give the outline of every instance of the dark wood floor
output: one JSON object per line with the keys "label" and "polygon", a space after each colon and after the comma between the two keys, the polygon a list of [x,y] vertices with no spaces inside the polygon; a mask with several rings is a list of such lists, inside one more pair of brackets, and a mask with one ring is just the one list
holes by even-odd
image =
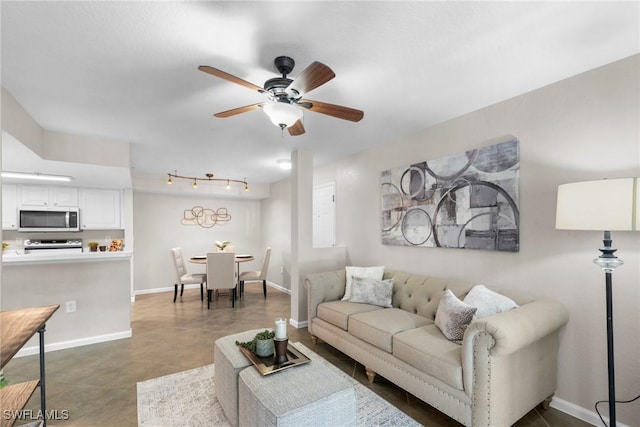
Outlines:
{"label": "dark wood floor", "polygon": [[[46,353],[47,385],[47,410],[68,411],[69,420],[49,421],[48,426],[137,426],[136,397],[136,383],[153,378],[213,363],[213,343],[217,338],[250,329],[273,327],[273,320],[278,317],[290,317],[289,295],[270,288],[266,300],[263,296],[261,283],[247,283],[244,297],[233,310],[228,297],[222,297],[213,303],[209,311],[201,301],[199,289],[186,290],[183,298],[172,304],[173,292],[138,296],[132,306],[132,338],[50,352]],[[314,345],[306,329],[296,329],[289,326],[289,337],[292,342],[299,341],[316,352],[425,426],[461,426],[459,424],[379,376],[373,384],[368,385],[363,366],[324,343]],[[582,427],[590,425],[554,409],[544,410],[536,408],[516,423],[518,427]],[[12,360],[4,369],[6,377],[12,383],[38,378],[38,356],[27,356]],[[40,403],[39,393],[35,393],[26,408],[38,411]]]}

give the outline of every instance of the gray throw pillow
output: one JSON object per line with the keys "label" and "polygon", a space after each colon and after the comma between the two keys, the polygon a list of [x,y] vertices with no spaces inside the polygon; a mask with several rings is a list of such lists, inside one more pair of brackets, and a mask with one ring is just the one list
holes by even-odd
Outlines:
{"label": "gray throw pillow", "polygon": [[346,275],[346,279],[345,292],[342,301],[349,301],[352,293],[351,289],[352,285],[352,277],[365,277],[380,280],[382,280],[385,268],[384,266],[363,267],[349,266],[345,266]]}
{"label": "gray throw pillow", "polygon": [[460,343],[462,340],[466,329],[471,322],[477,309],[466,304],[457,298],[451,291],[447,289],[441,299],[436,312],[435,323],[448,340]]}
{"label": "gray throw pillow", "polygon": [[355,275],[352,279],[352,285],[350,302],[365,303],[385,307],[392,307],[393,283],[393,279],[379,280],[363,277],[356,277]]}

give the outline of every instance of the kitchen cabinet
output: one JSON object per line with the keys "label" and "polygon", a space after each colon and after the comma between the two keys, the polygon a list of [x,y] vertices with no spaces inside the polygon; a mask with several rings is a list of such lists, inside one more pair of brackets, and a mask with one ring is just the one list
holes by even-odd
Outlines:
{"label": "kitchen cabinet", "polygon": [[2,230],[16,230],[18,227],[18,200],[17,185],[13,184],[2,184]]}
{"label": "kitchen cabinet", "polygon": [[80,213],[81,229],[86,230],[93,229],[97,230],[102,229],[118,229],[122,228],[121,215],[122,217],[121,208],[122,205],[121,200],[122,194],[120,190],[97,189],[80,189]]}
{"label": "kitchen cabinet", "polygon": [[[46,414],[45,366],[44,359],[45,355],[44,338],[45,325],[48,320],[59,307],[59,305],[49,305],[51,306],[36,307],[0,312],[0,338],[3,346],[2,350],[0,369],[4,367],[24,344],[38,331],[39,336],[40,380],[34,380],[7,386],[0,390],[0,398],[4,415],[17,414],[26,404],[37,387],[40,386],[41,414]],[[17,419],[9,416],[3,416],[0,422],[0,426],[12,426]],[[42,423],[46,426],[46,416]]]}
{"label": "kitchen cabinet", "polygon": [[69,187],[56,187],[29,185],[20,185],[20,201],[23,206],[71,207],[78,207],[78,189]]}

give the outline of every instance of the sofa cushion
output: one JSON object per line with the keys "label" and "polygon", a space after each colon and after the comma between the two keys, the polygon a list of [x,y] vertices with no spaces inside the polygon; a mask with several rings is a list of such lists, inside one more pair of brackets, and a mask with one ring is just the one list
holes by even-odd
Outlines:
{"label": "sofa cushion", "polygon": [[446,339],[441,332],[435,325],[431,324],[396,334],[393,338],[393,355],[403,361],[421,371],[433,376],[459,390],[463,390],[461,355],[462,347]]}
{"label": "sofa cushion", "polygon": [[348,329],[349,333],[358,338],[390,353],[392,352],[392,338],[396,333],[433,323],[431,320],[396,308],[386,308],[378,310],[360,313],[352,315],[349,320]]}
{"label": "sofa cushion", "polygon": [[389,308],[392,307],[393,279],[379,280],[369,278],[353,277],[350,302],[365,303]]}
{"label": "sofa cushion", "polygon": [[477,309],[466,304],[458,299],[448,288],[443,295],[438,306],[435,319],[435,324],[449,340],[454,341],[461,342],[463,338],[466,327],[470,324]]}
{"label": "sofa cushion", "polygon": [[352,280],[353,277],[362,277],[375,279],[380,280],[383,278],[385,267],[383,266],[365,267],[347,266],[345,267],[346,275],[345,292],[342,300],[346,301],[350,300],[351,296],[351,292]]}
{"label": "sofa cushion", "polygon": [[478,319],[513,309],[519,307],[514,301],[507,297],[489,289],[483,285],[475,285],[470,291],[463,300],[464,303],[477,308],[474,318]]}
{"label": "sofa cushion", "polygon": [[382,308],[378,306],[366,304],[347,302],[349,301],[333,301],[329,302],[325,302],[318,305],[317,313],[317,317],[344,330],[348,330],[348,323],[350,315],[376,310],[382,310]]}

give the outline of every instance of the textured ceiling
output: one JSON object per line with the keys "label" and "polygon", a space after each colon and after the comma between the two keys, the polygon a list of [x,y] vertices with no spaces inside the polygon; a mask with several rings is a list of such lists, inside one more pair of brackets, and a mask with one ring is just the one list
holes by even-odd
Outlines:
{"label": "textured ceiling", "polygon": [[[276,167],[276,159],[285,158],[296,149],[312,150],[317,165],[393,140],[425,128],[639,52],[639,2],[611,2],[249,2],[20,2],[2,1],[2,84],[44,129],[129,141],[134,172],[164,179],[168,171],[200,176],[207,172],[267,184],[287,175]],[[260,86],[269,78],[277,76],[272,60],[281,54],[295,58],[294,77],[315,59],[333,68],[337,77],[308,94],[308,98],[364,110],[364,120],[354,123],[305,111],[306,135],[293,137],[279,131],[260,110],[224,119],[211,117],[214,113],[264,100],[259,94],[196,70],[199,65],[211,65]]]}

